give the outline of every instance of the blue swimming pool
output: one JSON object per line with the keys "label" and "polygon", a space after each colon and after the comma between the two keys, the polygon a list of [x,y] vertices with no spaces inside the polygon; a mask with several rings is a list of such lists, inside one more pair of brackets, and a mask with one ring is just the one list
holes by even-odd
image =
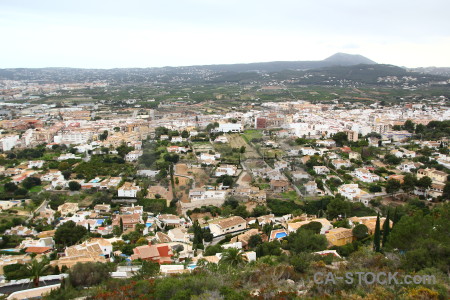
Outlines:
{"label": "blue swimming pool", "polygon": [[278,234],[277,232],[275,236],[277,239],[286,237],[288,235],[284,232],[279,232]]}

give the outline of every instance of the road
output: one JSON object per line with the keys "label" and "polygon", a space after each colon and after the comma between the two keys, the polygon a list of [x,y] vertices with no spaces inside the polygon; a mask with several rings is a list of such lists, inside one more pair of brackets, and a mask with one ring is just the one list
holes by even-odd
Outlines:
{"label": "road", "polygon": [[39,214],[42,210],[43,212],[47,206],[49,202],[46,200],[44,200],[39,207],[34,210],[33,214],[31,214],[27,220],[28,221],[30,221],[33,217],[35,214]]}

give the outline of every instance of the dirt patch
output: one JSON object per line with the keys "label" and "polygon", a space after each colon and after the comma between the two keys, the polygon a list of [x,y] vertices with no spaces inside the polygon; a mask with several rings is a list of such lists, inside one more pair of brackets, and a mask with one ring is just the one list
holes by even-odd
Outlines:
{"label": "dirt patch", "polygon": [[260,158],[260,156],[253,147],[246,143],[246,141],[238,134],[227,134],[226,136],[228,139],[231,147],[234,148],[240,148],[244,146],[246,150],[244,156],[244,157],[248,159],[255,158]]}
{"label": "dirt patch", "polygon": [[258,203],[254,202],[247,202],[243,204],[245,205],[248,212],[252,212],[257,205],[258,207]]}
{"label": "dirt patch", "polygon": [[188,166],[185,164],[176,164],[175,167],[175,173],[177,174],[184,175],[188,175]]}

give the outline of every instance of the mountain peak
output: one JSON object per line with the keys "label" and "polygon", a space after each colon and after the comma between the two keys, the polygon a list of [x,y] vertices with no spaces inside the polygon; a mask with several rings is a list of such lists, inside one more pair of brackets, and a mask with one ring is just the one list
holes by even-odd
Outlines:
{"label": "mountain peak", "polygon": [[366,64],[375,64],[377,63],[361,55],[355,54],[351,54],[341,53],[339,52],[325,59],[324,60],[324,61],[333,63],[337,65],[347,65]]}

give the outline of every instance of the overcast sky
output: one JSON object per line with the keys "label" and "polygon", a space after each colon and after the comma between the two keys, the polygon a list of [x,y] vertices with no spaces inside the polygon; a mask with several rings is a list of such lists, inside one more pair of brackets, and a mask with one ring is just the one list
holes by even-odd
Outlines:
{"label": "overcast sky", "polygon": [[337,52],[360,54],[377,62],[410,67],[442,66],[450,67],[450,1],[446,0],[262,0],[125,0],[0,0],[0,68],[15,67],[79,67],[88,68],[151,67],[295,60],[321,60]]}

